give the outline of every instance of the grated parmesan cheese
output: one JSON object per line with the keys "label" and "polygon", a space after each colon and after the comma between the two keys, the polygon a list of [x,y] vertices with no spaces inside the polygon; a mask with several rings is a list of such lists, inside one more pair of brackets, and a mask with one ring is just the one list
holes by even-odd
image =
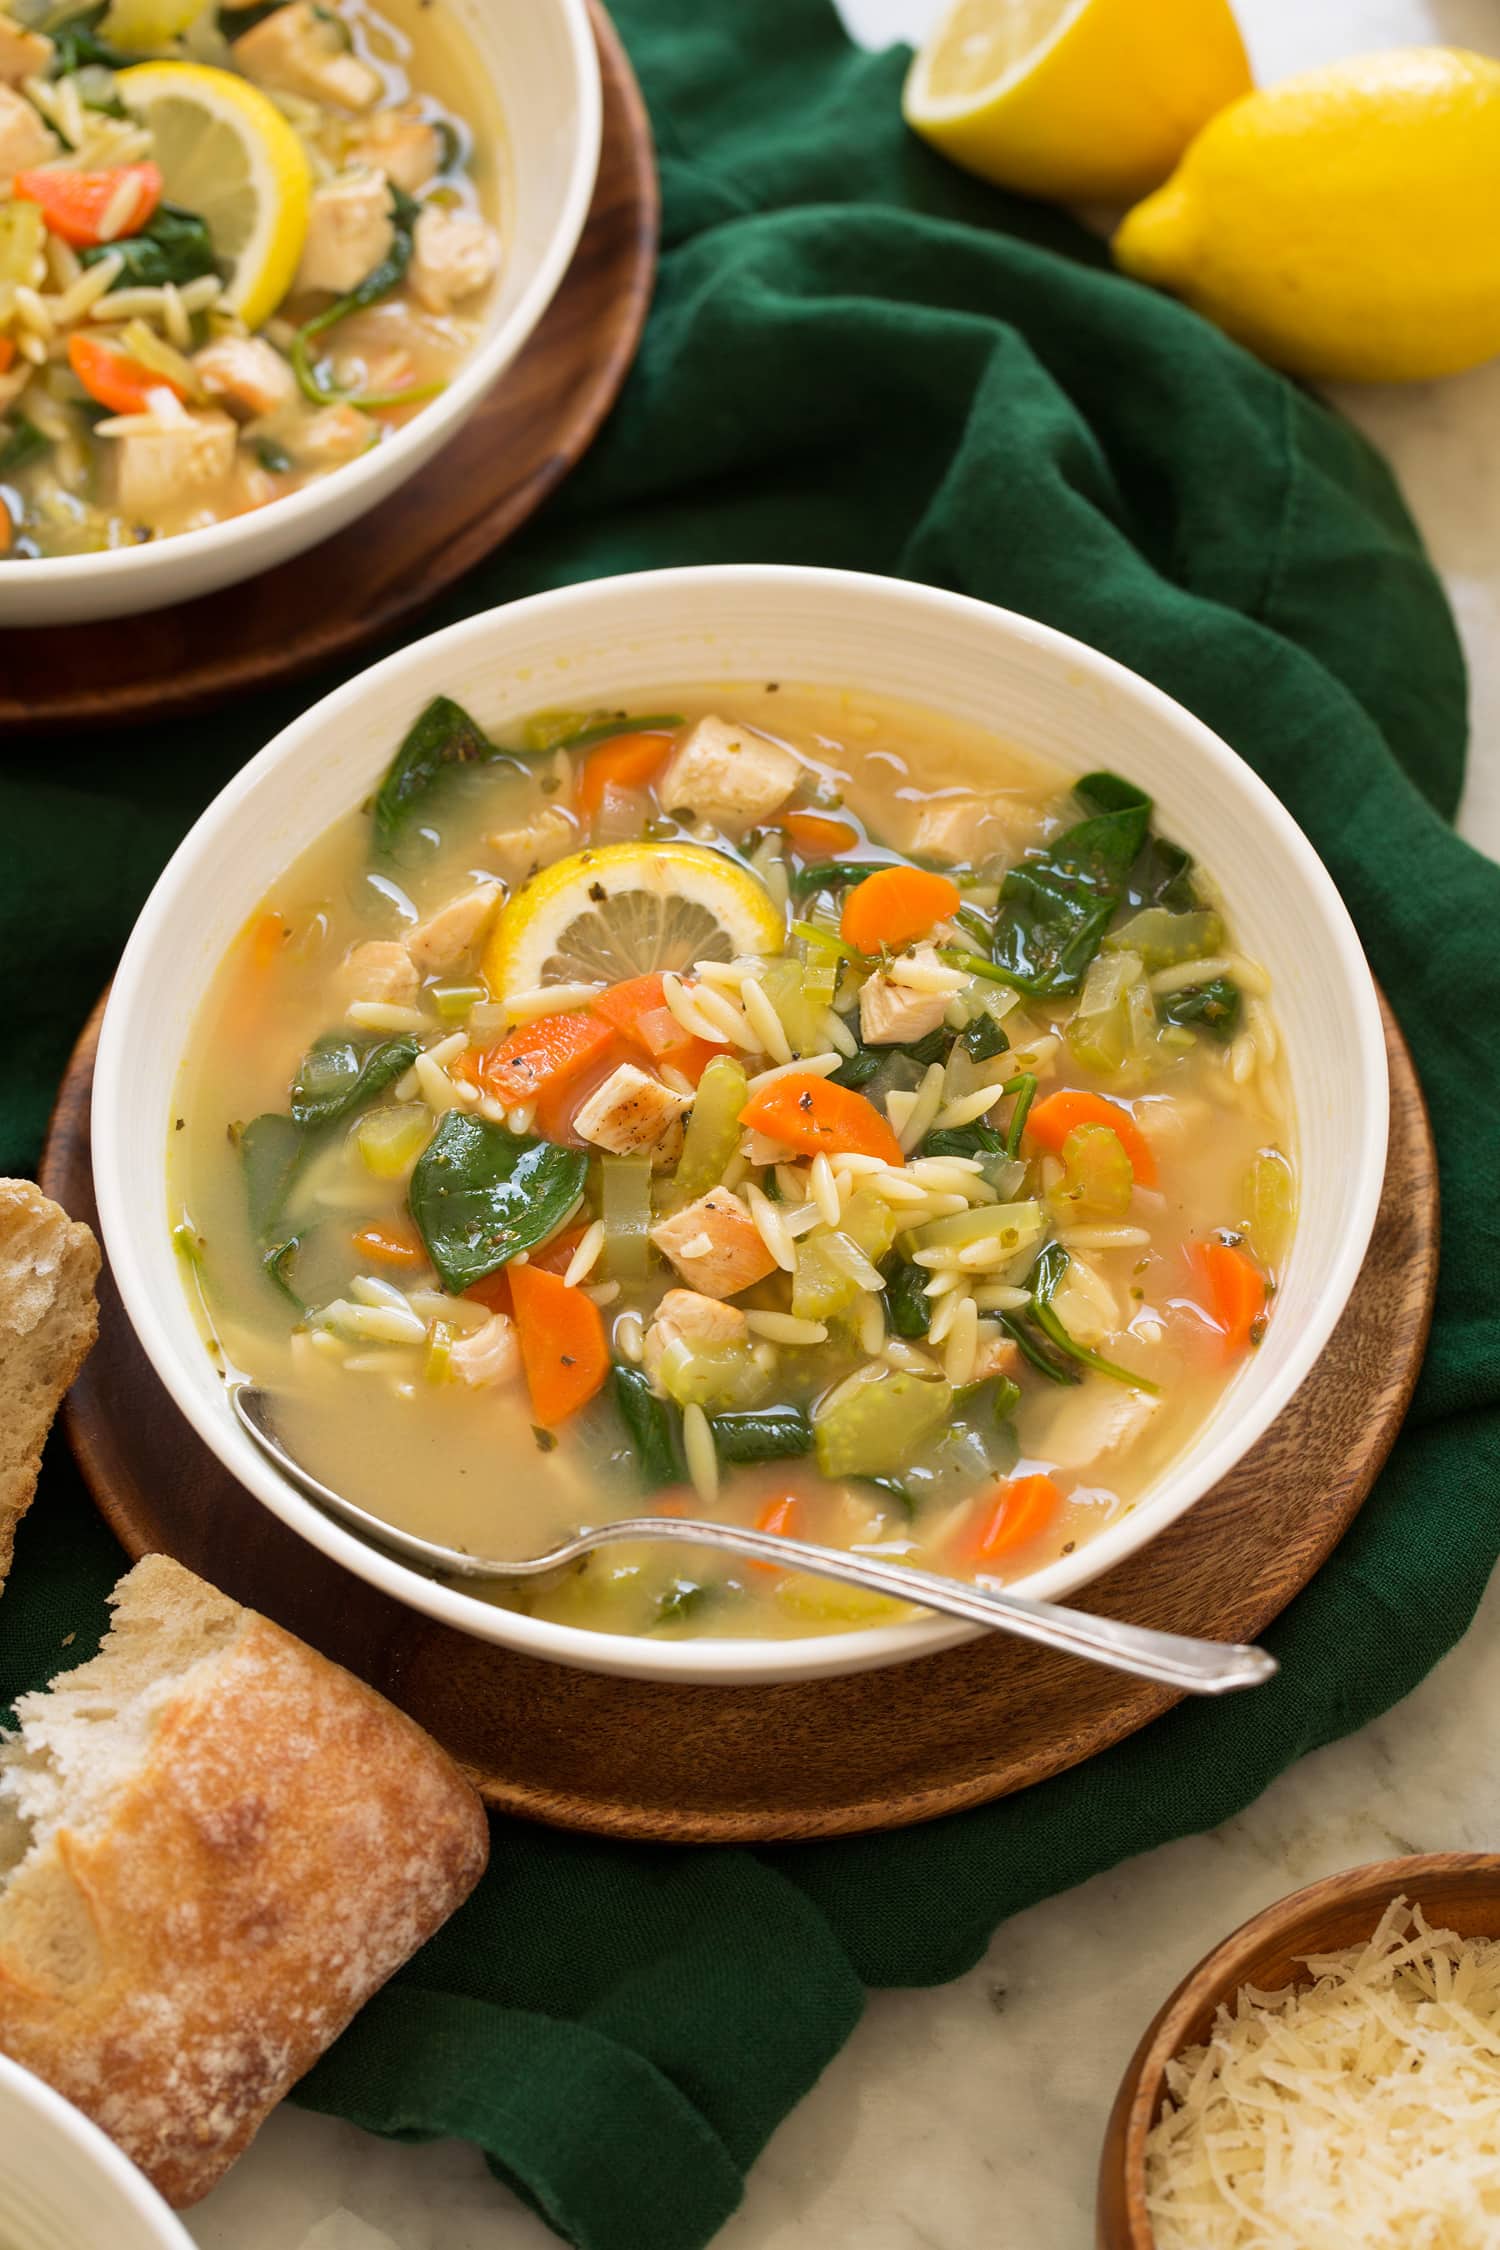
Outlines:
{"label": "grated parmesan cheese", "polygon": [[1314,1983],[1267,1994],[1243,1986],[1231,2011],[1221,2006],[1209,2044],[1185,2051],[1167,2066],[1169,2101],[1146,2143],[1147,2201],[1157,2250],[1493,2250],[1500,2241],[1500,1939],[1461,1940],[1453,1931],[1430,1929],[1420,1910],[1397,1898],[1365,1947],[1306,1959]]}

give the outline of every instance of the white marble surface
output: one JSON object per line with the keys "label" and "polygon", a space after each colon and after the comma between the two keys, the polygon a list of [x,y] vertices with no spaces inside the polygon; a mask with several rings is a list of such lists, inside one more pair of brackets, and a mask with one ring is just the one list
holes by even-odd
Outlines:
{"label": "white marble surface", "polygon": [[[744,2207],[719,2239],[723,2250],[1083,2250],[1092,2242],[1093,2165],[1114,2086],[1142,2027],[1173,1983],[1223,1931],[1289,1889],[1345,1865],[1408,1850],[1494,1846],[1500,1823],[1500,1786],[1472,1761],[1472,1713],[1500,1707],[1500,1586],[1494,1587],[1467,1639],[1407,1702],[1358,1736],[1306,1759],[1224,1829],[1159,1850],[1009,1922],[971,1976],[939,1990],[874,1995],[860,2029],[807,2101],[782,2127],[753,2175]],[[234,2172],[189,2221],[201,2250],[543,2250],[556,2239],[490,2179],[476,2153],[462,2146],[398,2147],[284,2107]],[[1391,459],[1453,597],[1472,669],[1474,746],[1461,826],[1474,842],[1500,855],[1500,361],[1467,377],[1427,388],[1343,394],[1341,401]],[[1435,40],[1500,54],[1500,13],[1486,0],[1243,0],[1238,8],[1261,81],[1346,52]],[[841,0],[852,28],[872,44],[920,31],[936,0]]]}

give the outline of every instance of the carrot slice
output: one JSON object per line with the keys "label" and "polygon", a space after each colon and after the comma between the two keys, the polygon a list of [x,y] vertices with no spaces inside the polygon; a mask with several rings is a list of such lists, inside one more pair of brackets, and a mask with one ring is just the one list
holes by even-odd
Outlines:
{"label": "carrot slice", "polygon": [[164,177],[153,162],[95,171],[29,170],[16,173],[11,187],[15,198],[40,205],[48,230],[75,248],[93,247],[138,233],[151,217],[161,199]]}
{"label": "carrot slice", "polygon": [[535,1420],[542,1428],[553,1429],[583,1407],[601,1388],[611,1368],[609,1349],[601,1309],[581,1290],[568,1288],[562,1278],[529,1262],[509,1269],[520,1351]]}
{"label": "carrot slice", "polygon": [[1036,1537],[1054,1517],[1064,1497],[1052,1478],[1044,1474],[1032,1474],[1005,1484],[983,1517],[968,1549],[969,1560],[975,1564],[992,1563]]}
{"label": "carrot slice", "polygon": [[675,740],[673,732],[641,731],[613,736],[591,752],[583,768],[576,792],[578,810],[593,818],[601,808],[606,787],[612,784],[621,788],[638,789],[647,786],[665,764]]}
{"label": "carrot slice", "polygon": [[1031,1106],[1024,1133],[1040,1148],[1058,1155],[1070,1132],[1081,1124],[1100,1124],[1115,1133],[1127,1155],[1137,1184],[1149,1188],[1157,1184],[1157,1169],[1152,1148],[1127,1108],[1096,1093],[1066,1088]]}
{"label": "carrot slice", "polygon": [[129,355],[82,332],[74,332],[68,339],[68,359],[75,375],[93,400],[118,414],[134,414],[146,410],[151,392],[164,388],[180,399],[185,395],[180,384]]}
{"label": "carrot slice", "polygon": [[529,1254],[528,1264],[548,1273],[565,1274],[574,1254],[586,1231],[586,1226],[581,1225],[566,1229]]}
{"label": "carrot slice", "polygon": [[1264,1318],[1268,1296],[1266,1280],[1258,1268],[1242,1250],[1216,1240],[1194,1245],[1188,1255],[1208,1286],[1212,1319],[1223,1332],[1225,1357],[1236,1357],[1257,1341],[1256,1327]]}
{"label": "carrot slice", "polygon": [[610,987],[593,1003],[593,1012],[613,1025],[623,1037],[655,1063],[677,1069],[696,1085],[709,1061],[726,1050],[722,1043],[712,1044],[687,1031],[666,1005],[662,975],[653,972]]}
{"label": "carrot slice", "polygon": [[479,1086],[506,1105],[528,1104],[544,1093],[557,1092],[602,1058],[615,1037],[612,1027],[587,1010],[539,1017],[521,1026],[498,1045],[478,1052],[466,1051],[449,1066],[451,1073]]}
{"label": "carrot slice", "polygon": [[802,809],[793,809],[782,816],[780,825],[797,851],[806,858],[821,860],[849,850],[859,842],[858,832],[851,823],[826,814]]}
{"label": "carrot slice", "polygon": [[[802,1502],[796,1494],[787,1494],[766,1503],[756,1518],[755,1529],[782,1537],[799,1537]],[[756,1570],[770,1574],[778,1574],[784,1566],[758,1560],[750,1566]]]}
{"label": "carrot slice", "polygon": [[886,1119],[864,1095],[807,1072],[791,1072],[762,1087],[740,1113],[740,1122],[807,1155],[850,1153],[876,1156],[898,1168],[906,1161],[898,1141]]}
{"label": "carrot slice", "polygon": [[961,902],[961,893],[948,877],[916,867],[895,866],[878,870],[853,887],[846,897],[840,924],[841,936],[863,953],[874,954],[883,949],[898,949],[927,934],[936,923],[955,913]]}
{"label": "carrot slice", "polygon": [[480,1304],[490,1311],[512,1316],[514,1309],[509,1267],[502,1267],[467,1287],[463,1293],[465,1299]]}
{"label": "carrot slice", "polygon": [[419,1268],[427,1263],[426,1249],[415,1228],[400,1220],[386,1220],[360,1228],[352,1237],[354,1247],[363,1255],[379,1263],[406,1269]]}
{"label": "carrot slice", "polygon": [[7,372],[13,363],[17,347],[14,338],[10,336],[0,336],[0,374]]}

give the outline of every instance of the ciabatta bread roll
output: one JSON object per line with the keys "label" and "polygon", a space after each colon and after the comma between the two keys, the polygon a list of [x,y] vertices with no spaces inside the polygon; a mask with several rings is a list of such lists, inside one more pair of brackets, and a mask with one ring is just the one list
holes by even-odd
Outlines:
{"label": "ciabatta bread roll", "polygon": [[95,1286],[100,1260],[94,1236],[26,1180],[0,1179],[0,1587],[11,1564],[15,1528],[34,1496],[43,1445],[59,1405],[94,1340],[97,1329]]}
{"label": "ciabatta bread roll", "polygon": [[20,1733],[0,1745],[0,2050],[45,2079],[98,2123],[176,2206],[197,2201],[246,2146],[269,2110],[334,2040],[365,2001],[470,1892],[487,1862],[487,1825],[478,1797],[438,1746],[375,1692],[255,1612],[240,1607],[165,1557],[146,1557],[115,1588],[113,1626],[98,1656],[19,1703]]}

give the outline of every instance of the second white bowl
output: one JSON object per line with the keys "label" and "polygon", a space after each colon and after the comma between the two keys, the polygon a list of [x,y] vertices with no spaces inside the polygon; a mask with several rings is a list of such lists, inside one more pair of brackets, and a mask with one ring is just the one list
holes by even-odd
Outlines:
{"label": "second white bowl", "polygon": [[518,1615],[432,1581],[361,1542],[286,1484],[236,1427],[193,1320],[169,1235],[165,1156],[176,1074],[206,988],[229,942],[289,862],[373,787],[412,717],[434,693],[452,694],[496,733],[536,708],[627,704],[635,690],[773,678],[898,698],[991,730],[1077,774],[1105,764],[1139,782],[1159,803],[1161,825],[1215,874],[1243,948],[1267,967],[1288,1059],[1299,1141],[1302,1214],[1274,1322],[1195,1440],[1130,1512],[1084,1547],[1019,1583],[1033,1596],[1063,1597],[1147,1543],[1225,1475],[1287,1404],[1325,1346],[1361,1266],[1379,1201],[1387,1148],[1387,1066],[1378,1002],[1355,930],[1319,857],[1275,797],[1225,743],[1160,691],[1084,645],[1026,619],[944,591],[857,574],[773,566],[673,570],[566,588],[469,620],[395,655],[324,700],[272,742],[218,797],[182,845],[147,903],[120,966],[100,1040],[92,1118],[95,1176],[105,1243],[125,1305],[156,1370],[197,1431],[247,1488],[314,1545],[409,1605],[479,1636],[586,1669],[699,1681],[789,1680],[913,1659],[970,1636],[963,1625],[915,1624],[789,1641],[706,1639],[669,1643],[592,1633]]}

